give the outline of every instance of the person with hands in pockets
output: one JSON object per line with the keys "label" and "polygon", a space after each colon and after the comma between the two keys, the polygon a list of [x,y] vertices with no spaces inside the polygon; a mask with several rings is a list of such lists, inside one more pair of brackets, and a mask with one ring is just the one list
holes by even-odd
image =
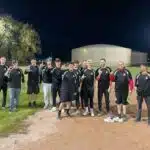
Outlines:
{"label": "person with hands in pockets", "polygon": [[135,79],[135,84],[137,95],[137,107],[136,122],[140,122],[141,120],[141,115],[142,109],[143,99],[145,102],[147,107],[148,113],[148,125],[150,125],[150,73],[149,73],[147,68],[146,66],[142,64],[140,67],[140,73],[138,73]]}
{"label": "person with hands in pockets", "polygon": [[[92,62],[93,61],[89,60],[87,62],[87,69],[85,69],[81,78],[81,80],[84,80],[84,83],[82,89],[83,87],[83,97],[84,101],[85,111],[83,114],[85,116],[91,114],[92,118],[94,115],[93,103],[94,93],[94,88],[95,74],[94,70],[92,68]],[[90,113],[89,111],[90,109]]]}
{"label": "person with hands in pockets", "polygon": [[112,68],[107,67],[106,64],[106,60],[107,59],[104,58],[100,59],[100,67],[96,70],[95,75],[95,77],[98,82],[98,107],[99,111],[98,115],[101,116],[102,114],[102,98],[104,93],[105,98],[106,108],[107,113],[109,113],[110,109],[110,105],[109,94],[111,86],[110,74],[112,70],[110,69]]}
{"label": "person with hands in pockets", "polygon": [[[134,85],[133,82],[132,76],[129,70],[128,69],[127,70],[123,61],[119,61],[118,64],[118,68],[114,71],[115,72],[111,74],[111,81],[115,82],[115,91],[116,101],[117,105],[118,117],[116,117],[116,122],[118,119],[118,121],[120,120],[125,121],[127,119],[126,112],[126,105],[128,105],[128,101],[127,101],[129,93],[131,94],[133,90]],[[123,109],[123,117],[122,114],[122,107]]]}

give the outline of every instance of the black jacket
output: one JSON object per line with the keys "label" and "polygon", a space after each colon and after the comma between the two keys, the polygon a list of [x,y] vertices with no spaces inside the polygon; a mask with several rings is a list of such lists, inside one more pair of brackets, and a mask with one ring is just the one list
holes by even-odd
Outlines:
{"label": "black jacket", "polygon": [[71,91],[73,94],[75,92],[76,80],[76,76],[74,72],[72,71],[73,72],[69,71],[65,71],[62,76],[62,77],[61,91]]}
{"label": "black jacket", "polygon": [[81,73],[80,69],[74,69],[73,73],[74,72],[76,76],[76,90],[77,88],[77,91],[80,86],[81,74]]}
{"label": "black jacket", "polygon": [[60,86],[62,81],[62,75],[64,71],[60,68],[55,68],[57,67],[53,68],[52,73],[52,84],[58,86]]}
{"label": "black jacket", "polygon": [[82,82],[82,88],[85,89],[94,89],[94,83],[95,77],[95,73],[93,69],[92,70],[86,69],[85,69],[81,78],[81,80],[85,81],[84,82],[84,85]]}
{"label": "black jacket", "polygon": [[129,70],[125,69],[121,70],[117,69],[118,70],[114,71],[114,77],[115,87],[115,91],[128,91],[129,89],[129,83],[131,79],[132,81],[132,76]]}
{"label": "black jacket", "polygon": [[50,83],[48,84],[52,83],[52,72],[53,68],[50,69],[46,67],[44,69],[43,67],[42,74],[42,79],[43,83]]}
{"label": "black jacket", "polygon": [[135,81],[135,85],[137,88],[137,95],[142,96],[150,96],[150,74],[144,75],[143,75],[140,73],[136,76]]}
{"label": "black jacket", "polygon": [[110,84],[110,72],[112,71],[111,68],[107,67],[103,68],[98,68],[95,73],[95,77],[96,79],[99,75],[99,71],[101,71],[102,72],[99,79],[98,80],[98,88],[101,88],[108,89]]}
{"label": "black jacket", "polygon": [[7,71],[8,67],[5,65],[0,65],[0,87],[4,85],[7,85],[8,79],[5,75],[5,74]]}
{"label": "black jacket", "polygon": [[7,78],[8,76],[8,82],[9,88],[19,88],[20,90],[21,86],[21,82],[25,83],[24,82],[24,75],[22,70],[18,68],[19,69],[13,69],[9,72]]}
{"label": "black jacket", "polygon": [[40,71],[38,66],[31,66],[33,65],[29,66],[30,70],[28,71],[29,70],[25,70],[25,74],[28,74],[28,82],[27,80],[28,85],[31,85],[36,83],[37,84],[41,83],[40,82]]}

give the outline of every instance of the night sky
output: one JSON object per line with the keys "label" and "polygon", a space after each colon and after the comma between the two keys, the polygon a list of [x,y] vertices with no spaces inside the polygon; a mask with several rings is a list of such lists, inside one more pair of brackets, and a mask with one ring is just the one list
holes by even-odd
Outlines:
{"label": "night sky", "polygon": [[43,56],[49,56],[52,51],[53,56],[62,58],[64,60],[69,60],[71,55],[71,49],[74,48],[91,44],[111,44],[128,47],[138,51],[150,51],[150,4],[149,0],[109,0],[52,0],[33,0],[0,0],[0,14],[7,14],[11,15],[16,19],[33,25],[40,35],[42,46]]}

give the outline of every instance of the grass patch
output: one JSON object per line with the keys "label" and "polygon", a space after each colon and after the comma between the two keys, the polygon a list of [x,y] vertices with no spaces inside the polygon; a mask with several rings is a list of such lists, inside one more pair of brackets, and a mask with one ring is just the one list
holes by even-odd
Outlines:
{"label": "grass patch", "polygon": [[[36,109],[28,108],[28,95],[26,93],[27,86],[25,81],[25,83],[22,86],[22,91],[20,96],[19,107],[18,111],[10,114],[8,109],[4,110],[1,110],[0,108],[0,135],[2,136],[6,136],[10,134],[10,133],[14,133],[17,132],[23,128],[22,121],[28,117],[29,115],[33,115],[33,114],[41,109],[42,102],[43,96],[41,92],[38,96],[37,104],[37,108]],[[8,90],[7,104],[9,104],[9,92]],[[1,100],[2,98],[2,92],[0,98]],[[26,81],[27,81],[27,76],[25,76]]]}

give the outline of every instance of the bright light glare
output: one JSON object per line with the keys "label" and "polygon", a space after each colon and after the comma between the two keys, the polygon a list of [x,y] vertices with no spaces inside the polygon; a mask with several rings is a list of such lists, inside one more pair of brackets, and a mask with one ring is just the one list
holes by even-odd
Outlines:
{"label": "bright light glare", "polygon": [[85,49],[82,51],[87,52],[87,50]]}

